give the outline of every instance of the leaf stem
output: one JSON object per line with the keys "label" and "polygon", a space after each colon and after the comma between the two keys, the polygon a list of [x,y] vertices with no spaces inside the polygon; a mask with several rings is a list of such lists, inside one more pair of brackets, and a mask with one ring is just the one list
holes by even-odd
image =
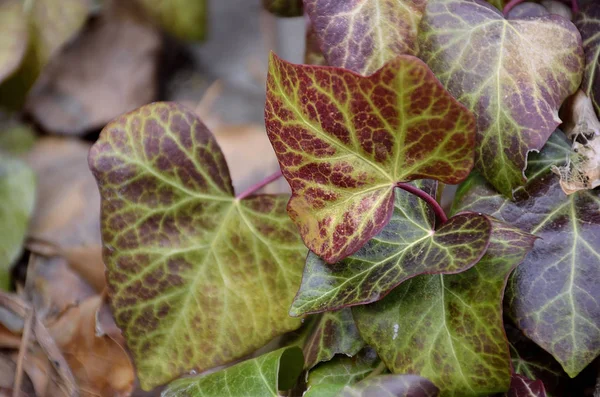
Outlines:
{"label": "leaf stem", "polygon": [[437,218],[440,222],[440,224],[444,224],[449,220],[443,209],[433,196],[431,196],[424,191],[412,185],[405,183],[397,183],[397,187],[398,187],[410,193],[415,195],[425,201],[433,210]]}
{"label": "leaf stem", "polygon": [[282,177],[282,173],[280,169],[277,172],[267,177],[261,181],[253,185],[243,192],[236,196],[236,200],[241,200],[251,195],[263,187],[269,184]]}

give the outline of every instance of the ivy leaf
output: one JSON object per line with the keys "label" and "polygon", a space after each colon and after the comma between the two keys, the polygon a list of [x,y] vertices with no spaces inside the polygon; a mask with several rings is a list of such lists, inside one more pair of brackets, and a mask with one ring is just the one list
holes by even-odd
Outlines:
{"label": "ivy leaf", "polygon": [[233,198],[233,189],[225,160],[213,136],[195,115],[180,105],[169,103],[154,103],[122,116],[106,126],[90,153],[90,166],[97,180],[102,200],[102,238],[113,312],[133,355],[142,387],[149,389],[192,369],[201,371],[236,359],[260,347],[276,336],[299,327],[301,320],[289,318],[287,312],[300,281],[306,250],[285,210],[288,195],[261,195],[239,200]]}
{"label": "ivy leaf", "polygon": [[303,0],[262,0],[263,6],[264,8],[273,14],[282,17],[297,17],[303,15]]}
{"label": "ivy leaf", "polygon": [[168,33],[182,40],[189,40],[200,41],[204,39],[206,34],[207,18],[207,4],[206,0],[137,0],[149,17]]}
{"label": "ivy leaf", "polygon": [[508,390],[510,381],[510,357],[503,327],[501,304],[506,281],[510,273],[521,261],[533,244],[534,237],[499,221],[492,220],[493,227],[489,246],[486,253],[476,266],[464,272],[452,275],[424,275],[416,277],[403,283],[384,299],[374,304],[352,308],[360,332],[367,343],[373,346],[391,371],[395,373],[412,373],[428,378],[438,387],[444,396],[479,396]]}
{"label": "ivy leaf", "polygon": [[394,199],[393,189],[397,182],[425,178],[436,179],[446,183],[456,183],[467,176],[473,164],[474,122],[472,115],[443,89],[426,65],[414,56],[398,56],[370,77],[363,77],[343,69],[320,66],[295,65],[284,61],[271,54],[265,113],[267,131],[278,158],[283,174],[290,184],[293,194],[288,206],[288,213],[299,228],[305,244],[328,263],[334,263],[355,252],[386,225],[392,215]]}
{"label": "ivy leaf", "polygon": [[27,26],[27,19],[23,9],[23,5],[20,1],[14,0],[7,0],[0,3],[0,83],[13,73],[18,67],[24,57],[27,46],[28,33]]}
{"label": "ivy leaf", "polygon": [[293,387],[302,369],[302,353],[298,347],[289,347],[280,349],[240,363],[212,374],[180,379],[170,384],[162,394],[162,397],[168,397],[243,396],[279,396],[278,390],[286,390]]}
{"label": "ivy leaf", "polygon": [[414,375],[382,375],[375,377],[366,379],[353,386],[346,386],[340,394],[339,397],[364,397],[375,396],[406,397],[433,397],[438,396],[439,389],[430,381],[422,377]]}
{"label": "ivy leaf", "polygon": [[477,122],[476,167],[497,190],[508,196],[526,181],[523,175],[528,152],[540,149],[561,121],[558,117],[558,110],[564,99],[576,91],[580,84],[583,65],[583,53],[579,33],[574,25],[564,18],[554,15],[529,19],[505,20],[500,11],[480,0],[440,0],[429,2],[425,15],[420,26],[419,39],[422,57],[440,80],[457,99],[474,112]]}
{"label": "ivy leaf", "polygon": [[546,397],[544,385],[541,380],[534,381],[523,376],[517,374],[513,374],[511,381],[510,388],[506,395],[508,397]]}
{"label": "ivy leaf", "polygon": [[26,94],[33,85],[43,68],[57,51],[81,29],[87,19],[88,11],[88,3],[83,0],[36,0],[29,2],[19,2],[21,7],[29,6],[25,10],[29,32],[29,37],[27,49],[18,70],[0,85],[0,105],[12,110],[19,109],[25,101]]}
{"label": "ivy leaf", "polygon": [[35,191],[36,183],[35,176],[32,170],[19,160],[7,156],[0,153],[0,201],[3,205],[0,205],[0,290],[9,288],[10,284],[9,270],[11,266],[21,253],[23,241],[25,237],[30,219],[35,205]]}
{"label": "ivy leaf", "polygon": [[368,75],[383,67],[385,63],[402,54],[413,55],[418,54],[417,28],[426,6],[427,0],[369,0],[355,1],[317,0],[305,0],[306,12],[312,22],[319,44],[329,65],[348,69],[363,75]]}
{"label": "ivy leaf", "polygon": [[495,7],[499,10],[502,11],[504,7],[508,2],[508,0],[488,0],[486,1]]}
{"label": "ivy leaf", "polygon": [[336,354],[344,354],[351,357],[358,353],[364,346],[364,342],[360,336],[353,319],[351,311],[347,308],[342,310],[326,312],[311,318],[308,323],[298,332],[299,334],[291,344],[301,347],[303,351],[305,362],[305,369],[310,369],[320,362],[331,360]]}
{"label": "ivy leaf", "polygon": [[600,118],[600,33],[600,3],[596,2],[592,2],[576,14],[574,21],[575,25],[579,30],[581,34],[583,42],[583,47],[585,54],[585,68],[583,76],[582,88],[591,99],[597,114]]}
{"label": "ivy leaf", "polygon": [[531,253],[511,278],[506,299],[510,315],[525,335],[553,355],[571,377],[575,376],[600,353],[600,278],[600,251],[597,244],[600,239],[600,196],[597,190],[580,191],[568,196],[561,189],[558,176],[548,171],[552,165],[562,163],[569,153],[570,148],[563,135],[558,133],[553,135],[540,155],[531,155],[527,174],[531,181],[516,193],[516,201],[510,201],[499,195],[478,176],[474,175],[462,184],[457,193],[455,209],[485,212],[540,237]]}
{"label": "ivy leaf", "polygon": [[371,347],[366,347],[353,357],[337,356],[327,362],[319,364],[309,372],[307,383],[308,389],[304,397],[336,397],[345,386],[355,384],[380,368],[381,362],[376,352]]}
{"label": "ivy leaf", "polygon": [[[394,212],[388,225],[355,254],[333,265],[328,264],[312,252],[308,255],[301,286],[291,307],[290,314],[294,316],[373,302],[382,298],[394,288],[406,280],[420,274],[457,273],[472,267],[485,254],[490,236],[490,224],[486,217],[472,213],[455,216],[435,231],[435,214],[426,203],[416,196],[397,188],[395,194]],[[435,197],[437,184],[431,181],[424,181],[416,185],[429,194]]]}

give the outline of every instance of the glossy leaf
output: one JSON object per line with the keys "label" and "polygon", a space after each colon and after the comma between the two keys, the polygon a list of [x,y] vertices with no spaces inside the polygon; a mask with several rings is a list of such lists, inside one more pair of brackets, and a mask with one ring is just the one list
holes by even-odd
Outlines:
{"label": "glossy leaf", "polygon": [[417,28],[426,6],[427,0],[352,0],[348,1],[326,0],[305,0],[306,13],[310,18],[320,46],[329,65],[348,69],[363,75],[368,75],[383,67],[385,63],[402,54],[413,55],[418,54]]}
{"label": "glossy leaf", "polygon": [[385,397],[434,397],[438,395],[439,390],[432,382],[422,377],[414,375],[382,375],[375,377],[366,379],[353,386],[346,386],[339,395],[341,397],[368,397],[372,396]]}
{"label": "glossy leaf", "polygon": [[35,188],[36,184],[34,172],[22,162],[0,153],[0,204],[0,249],[0,290],[7,289],[10,285],[9,271],[12,264],[18,257],[22,250],[22,246],[28,227],[29,221],[35,205]]}
{"label": "glossy leaf", "polygon": [[510,389],[506,394],[507,397],[546,397],[546,394],[544,386],[541,380],[536,380],[534,381],[523,376],[522,375],[514,374],[511,379]]}
{"label": "glossy leaf", "polygon": [[497,190],[508,196],[526,181],[523,175],[528,151],[540,149],[561,121],[558,117],[558,110],[564,99],[579,88],[583,67],[583,53],[579,34],[575,26],[564,18],[554,15],[529,19],[505,20],[500,11],[480,0],[439,0],[430,2],[420,27],[419,38],[421,49],[420,57],[424,59],[447,89],[460,101],[474,112],[477,122],[476,167]]}
{"label": "glossy leaf", "polygon": [[585,69],[583,77],[582,88],[591,99],[597,114],[600,118],[600,20],[600,3],[596,2],[592,2],[578,13],[575,17],[574,22],[581,33],[585,55]]}
{"label": "glossy leaf", "polygon": [[499,221],[493,221],[493,229],[488,250],[478,264],[465,272],[453,275],[425,275],[416,277],[403,283],[384,299],[374,304],[352,308],[360,332],[367,343],[373,346],[391,371],[395,373],[412,373],[428,378],[439,388],[443,396],[479,396],[508,390],[510,379],[510,356],[504,333],[501,308],[504,289],[509,274],[521,261],[533,244],[534,237]]}
{"label": "glossy leaf", "polygon": [[506,299],[510,314],[518,326],[527,336],[554,356],[570,376],[575,376],[600,353],[600,288],[600,250],[598,244],[600,240],[600,198],[598,190],[581,191],[568,196],[561,189],[558,176],[550,173],[549,168],[555,164],[561,164],[569,153],[569,145],[562,134],[556,133],[540,154],[530,156],[528,175],[530,182],[516,193],[516,201],[510,201],[499,195],[477,175],[471,176],[457,191],[456,209],[486,212],[540,237],[531,253],[511,278]]}
{"label": "glossy leaf", "polygon": [[303,328],[297,331],[299,334],[292,343],[302,348],[305,361],[305,369],[310,369],[320,362],[331,360],[336,354],[343,354],[351,357],[358,353],[364,346],[364,342],[360,336],[353,319],[351,311],[347,308],[342,310],[326,312],[320,315],[313,316]]}
{"label": "glossy leaf", "polygon": [[[397,188],[395,194],[394,212],[388,225],[355,254],[333,265],[328,264],[312,252],[308,255],[301,286],[294,300],[290,314],[296,316],[303,314],[374,302],[382,298],[395,287],[408,279],[420,274],[457,273],[472,267],[484,255],[490,236],[490,224],[486,217],[472,213],[460,215],[452,218],[435,231],[435,215],[426,203],[416,196]],[[429,181],[416,184],[422,189],[434,197],[437,184]]]}
{"label": "glossy leaf", "polygon": [[357,251],[386,225],[392,215],[394,199],[393,190],[397,182],[425,178],[436,179],[446,183],[455,183],[465,178],[471,170],[473,160],[474,124],[472,115],[445,91],[424,63],[415,57],[399,56],[372,75],[366,78],[340,68],[289,64],[272,54],[268,76],[265,115],[267,131],[280,163],[283,174],[290,184],[293,194],[288,206],[288,213],[299,229],[305,243],[310,249],[329,263],[333,263]]}
{"label": "glossy leaf", "polygon": [[214,373],[207,375],[181,379],[171,383],[163,393],[161,397],[206,397],[221,396],[226,397],[249,396],[279,397],[278,390],[289,390],[295,383],[302,369],[302,352],[296,347],[290,348],[283,348],[243,362]]}
{"label": "glossy leaf", "polygon": [[206,0],[137,0],[147,14],[162,28],[171,35],[183,40],[192,40],[199,41],[204,39],[206,34],[207,20],[208,13]]}
{"label": "glossy leaf", "polygon": [[281,17],[295,17],[303,15],[303,0],[262,0],[263,6],[265,9],[274,14]]}
{"label": "glossy leaf", "polygon": [[309,372],[307,382],[308,389],[304,397],[336,397],[345,386],[355,384],[374,372],[378,371],[379,373],[386,372],[386,368],[381,368],[382,363],[377,354],[372,348],[367,347],[352,357],[348,357],[339,355],[327,362],[319,364]]}
{"label": "glossy leaf", "polygon": [[22,60],[27,48],[28,30],[28,23],[27,18],[23,10],[23,4],[17,0],[5,0],[0,5],[0,83],[13,73],[18,67]]}
{"label": "glossy leaf", "polygon": [[285,211],[288,196],[252,196],[243,200],[234,199],[229,173],[223,156],[213,136],[196,116],[182,106],[170,103],[155,103],[121,116],[106,126],[90,153],[90,166],[98,182],[102,199],[102,234],[107,275],[114,315],[124,334],[135,361],[142,387],[149,389],[193,368],[200,371],[231,361],[260,347],[276,336],[299,327],[301,320],[289,318],[287,312],[299,283],[306,251]]}

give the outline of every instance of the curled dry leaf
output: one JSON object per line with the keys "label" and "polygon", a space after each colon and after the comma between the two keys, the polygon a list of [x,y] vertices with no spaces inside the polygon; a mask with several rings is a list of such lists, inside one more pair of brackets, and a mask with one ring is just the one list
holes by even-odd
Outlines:
{"label": "curled dry leaf", "polygon": [[100,128],[118,115],[152,101],[157,93],[157,84],[156,80],[158,57],[162,44],[159,31],[138,14],[131,2],[114,1],[109,3],[101,16],[97,19],[70,45],[48,65],[29,97],[26,107],[28,112],[47,130],[54,133],[69,134],[82,134],[91,129]]}

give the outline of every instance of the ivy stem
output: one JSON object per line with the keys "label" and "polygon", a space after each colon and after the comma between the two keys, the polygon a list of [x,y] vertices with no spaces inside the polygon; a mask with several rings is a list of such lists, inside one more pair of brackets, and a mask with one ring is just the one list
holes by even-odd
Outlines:
{"label": "ivy stem", "polygon": [[426,202],[433,210],[437,218],[440,222],[440,224],[444,224],[449,220],[443,209],[434,197],[430,196],[429,194],[424,191],[409,184],[405,183],[397,183],[397,187],[402,189],[410,193],[415,195]]}
{"label": "ivy stem", "polygon": [[251,195],[265,186],[275,181],[283,176],[281,170],[278,171],[259,182],[253,185],[243,192],[236,196],[236,200],[241,200]]}

